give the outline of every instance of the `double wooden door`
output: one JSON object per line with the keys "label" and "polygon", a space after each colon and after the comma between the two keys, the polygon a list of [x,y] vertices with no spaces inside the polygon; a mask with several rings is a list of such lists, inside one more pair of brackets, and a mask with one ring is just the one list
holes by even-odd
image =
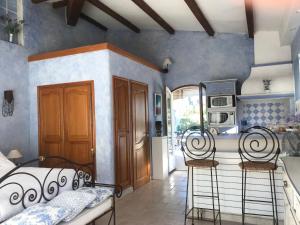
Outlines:
{"label": "double wooden door", "polygon": [[88,81],[86,82],[72,83],[55,85],[43,86],[38,87],[39,120],[39,154],[43,156],[60,156],[78,163],[95,163],[95,142],[94,101],[94,96],[93,81]]}
{"label": "double wooden door", "polygon": [[115,148],[116,182],[118,184],[125,188],[132,186],[135,189],[142,186],[150,181],[150,160],[148,112],[148,86],[145,84],[117,77],[113,77],[114,91],[114,107],[115,129]]}

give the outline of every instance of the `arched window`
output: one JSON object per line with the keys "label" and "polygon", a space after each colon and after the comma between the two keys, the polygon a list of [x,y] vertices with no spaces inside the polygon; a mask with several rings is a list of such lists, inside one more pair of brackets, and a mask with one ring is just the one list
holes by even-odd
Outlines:
{"label": "arched window", "polygon": [[[200,123],[200,111],[199,90],[199,86],[194,86],[190,85],[192,86],[187,86],[181,87],[177,89],[172,92],[173,96],[173,129],[177,136],[193,125],[199,125]],[[203,109],[206,110],[206,106],[204,105]],[[206,112],[204,111],[204,115],[206,115]]]}

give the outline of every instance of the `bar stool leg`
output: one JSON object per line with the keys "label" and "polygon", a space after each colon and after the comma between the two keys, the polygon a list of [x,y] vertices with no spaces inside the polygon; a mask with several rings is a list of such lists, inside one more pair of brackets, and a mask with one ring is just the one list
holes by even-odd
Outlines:
{"label": "bar stool leg", "polygon": [[245,170],[245,175],[244,180],[245,178],[244,187],[244,222],[245,224],[245,220],[246,208],[246,198],[247,184],[247,170]]}
{"label": "bar stool leg", "polygon": [[194,225],[194,167],[192,167],[192,225]]}
{"label": "bar stool leg", "polygon": [[211,187],[212,197],[213,211],[213,217],[214,225],[216,225],[215,210],[215,205],[214,196],[215,198],[214,194],[214,190],[213,179],[213,175],[212,168],[210,168],[211,178]]}
{"label": "bar stool leg", "polygon": [[244,206],[243,208],[244,204],[244,169],[242,169],[242,225],[244,225]]}
{"label": "bar stool leg", "polygon": [[242,171],[242,225],[245,225],[245,218],[246,208],[245,210],[246,202],[246,190],[247,176],[247,172],[244,168]]}
{"label": "bar stool leg", "polygon": [[274,224],[278,225],[279,221],[278,223],[278,217],[279,219],[278,214],[277,203],[276,190],[275,179],[274,170],[272,170],[272,174],[273,186],[274,195],[275,207],[275,215],[276,219],[275,217],[276,223]]}
{"label": "bar stool leg", "polygon": [[271,194],[272,208],[273,221],[273,225],[275,225],[275,214],[274,207],[275,209],[274,202],[273,187],[272,174],[270,170],[269,172],[269,176],[270,184]]}
{"label": "bar stool leg", "polygon": [[218,203],[219,215],[218,213],[219,217],[219,224],[221,225],[221,212],[220,201],[219,192],[218,177],[217,173],[217,169],[215,166],[215,174],[216,180],[217,194]]}
{"label": "bar stool leg", "polygon": [[189,173],[190,167],[188,167],[187,179],[186,192],[186,197],[185,212],[185,220],[184,225],[186,225],[187,218],[188,206],[188,197],[189,191],[188,193],[189,189]]}

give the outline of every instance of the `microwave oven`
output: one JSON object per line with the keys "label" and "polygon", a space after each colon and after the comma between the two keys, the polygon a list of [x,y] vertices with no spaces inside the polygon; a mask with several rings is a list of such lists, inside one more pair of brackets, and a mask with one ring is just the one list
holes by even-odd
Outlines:
{"label": "microwave oven", "polygon": [[228,96],[213,96],[209,97],[209,107],[212,108],[229,107],[234,107],[234,100],[232,95]]}
{"label": "microwave oven", "polygon": [[208,113],[208,122],[209,126],[222,127],[228,127],[235,126],[236,122],[235,116],[236,112],[234,111],[211,111],[209,112]]}

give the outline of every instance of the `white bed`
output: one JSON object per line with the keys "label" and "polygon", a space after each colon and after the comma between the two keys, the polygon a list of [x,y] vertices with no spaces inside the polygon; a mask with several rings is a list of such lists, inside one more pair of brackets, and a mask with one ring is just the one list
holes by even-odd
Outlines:
{"label": "white bed", "polygon": [[[98,184],[94,182],[92,173],[81,172],[84,171],[90,171],[89,165],[82,165],[74,163],[74,169],[58,168],[52,168],[29,167],[23,166],[17,167],[6,159],[0,151],[0,223],[12,217],[21,212],[25,209],[38,203],[43,203],[49,201],[64,191],[76,190],[83,186],[96,186],[113,188],[113,195],[100,204],[93,208],[83,210],[74,220],[67,223],[59,223],[63,225],[78,225],[87,224],[93,222],[98,218],[111,211],[111,219],[115,214],[115,195],[119,198],[123,191],[120,188],[119,196],[115,191],[115,185]],[[31,161],[36,163],[44,160],[44,158]],[[49,157],[48,160],[52,158],[57,159],[56,157]],[[66,160],[62,158],[58,157],[60,160]],[[72,163],[67,165],[69,166],[73,164]]]}
{"label": "white bed", "polygon": [[[69,169],[51,169],[47,168],[27,167],[22,167],[13,172],[12,176],[3,181],[0,185],[0,222],[20,212],[26,207],[26,208],[40,202],[42,203],[53,198],[58,194],[64,191],[68,190],[72,190],[72,185],[75,174],[75,170]],[[18,205],[11,204],[10,199]],[[80,186],[82,186],[84,182],[80,181]],[[11,199],[13,195],[16,199]],[[48,188],[54,188],[53,191]],[[43,187],[44,191],[41,191]]]}

